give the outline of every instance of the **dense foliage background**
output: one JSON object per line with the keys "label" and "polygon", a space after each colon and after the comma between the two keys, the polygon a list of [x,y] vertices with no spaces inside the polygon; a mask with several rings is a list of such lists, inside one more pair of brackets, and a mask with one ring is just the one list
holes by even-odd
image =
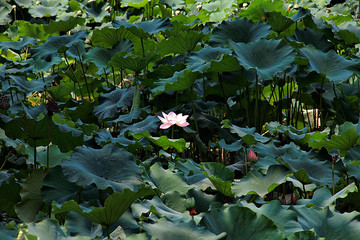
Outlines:
{"label": "dense foliage background", "polygon": [[[358,191],[360,176],[360,54],[359,1],[349,1],[339,4],[325,0],[306,1],[276,0],[225,0],[221,1],[167,0],[82,1],[78,0],[3,0],[0,4],[0,147],[0,239],[248,239],[360,239],[360,195]],[[190,126],[160,129],[161,122],[158,117],[170,112],[187,115]]]}

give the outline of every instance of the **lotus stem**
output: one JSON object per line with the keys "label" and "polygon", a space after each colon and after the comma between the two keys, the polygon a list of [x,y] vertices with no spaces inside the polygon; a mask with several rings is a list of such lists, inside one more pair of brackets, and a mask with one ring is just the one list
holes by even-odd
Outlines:
{"label": "lotus stem", "polygon": [[194,118],[195,126],[197,134],[198,136],[199,134],[199,132],[197,120],[195,108],[193,96],[193,85],[191,88],[191,101],[193,110],[193,114]]}

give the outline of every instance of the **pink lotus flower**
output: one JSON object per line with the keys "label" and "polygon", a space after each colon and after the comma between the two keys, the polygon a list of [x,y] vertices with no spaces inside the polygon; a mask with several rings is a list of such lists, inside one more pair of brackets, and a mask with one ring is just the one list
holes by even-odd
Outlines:
{"label": "pink lotus flower", "polygon": [[166,129],[170,127],[175,124],[178,126],[183,127],[188,126],[189,124],[186,120],[188,116],[189,115],[184,115],[183,117],[182,113],[181,113],[177,115],[173,112],[168,113],[170,114],[164,114],[166,113],[162,112],[163,117],[158,116],[159,119],[161,120],[162,124],[160,127],[160,129]]}
{"label": "pink lotus flower", "polygon": [[247,156],[248,161],[256,162],[258,160],[258,156],[251,150],[250,150]]}

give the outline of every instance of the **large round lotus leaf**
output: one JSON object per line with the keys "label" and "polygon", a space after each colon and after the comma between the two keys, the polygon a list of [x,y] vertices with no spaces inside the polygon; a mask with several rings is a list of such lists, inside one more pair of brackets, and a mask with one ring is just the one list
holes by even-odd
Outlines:
{"label": "large round lotus leaf", "polygon": [[317,235],[322,238],[327,240],[352,239],[358,239],[360,235],[360,223],[357,219],[359,218],[359,213],[354,211],[350,213],[340,213],[330,210],[329,207],[323,208],[324,209],[314,207],[308,208],[304,206],[297,207],[292,207],[298,216],[298,221],[302,226],[304,230],[309,230],[314,229]]}
{"label": "large round lotus leaf", "polygon": [[255,41],[248,44],[242,43],[236,43],[230,40],[230,45],[233,49],[241,65],[246,69],[256,69],[259,79],[264,80],[272,79],[274,75],[280,72],[284,72],[288,67],[290,67],[295,58],[294,49],[290,46],[284,41],[271,39],[269,40],[262,39]]}
{"label": "large round lotus leaf", "polygon": [[210,44],[218,46],[226,44],[230,40],[237,42],[249,43],[260,39],[265,38],[271,33],[271,29],[269,24],[263,22],[259,22],[255,24],[250,20],[246,18],[239,18],[233,21],[224,21],[214,29],[212,34],[209,39]]}
{"label": "large round lotus leaf", "polygon": [[100,149],[96,149],[85,147],[79,147],[75,149],[70,159],[64,160],[62,164],[64,174],[68,179],[69,181],[77,183],[80,186],[86,187],[94,183],[99,189],[105,189],[110,186],[115,191],[122,191],[126,188],[134,189],[135,185],[141,184],[141,176],[142,170],[135,162],[132,154],[121,148],[119,148],[114,144],[109,144]]}
{"label": "large round lotus leaf", "polygon": [[291,173],[284,167],[275,165],[269,167],[267,174],[264,177],[261,173],[252,171],[239,182],[232,185],[232,191],[236,196],[240,196],[248,194],[257,194],[263,197],[268,193],[274,190],[277,186],[286,181],[286,177]]}
{"label": "large round lotus leaf", "polygon": [[334,45],[330,42],[329,42],[324,34],[320,32],[310,28],[300,29],[299,28],[295,30],[294,35],[295,39],[300,42],[304,42],[306,45],[311,44],[318,49],[324,52],[326,52],[334,48]]}
{"label": "large round lotus leaf", "polygon": [[209,240],[222,239],[227,234],[221,233],[217,233],[216,235],[200,227],[196,226],[194,221],[174,223],[164,220],[166,219],[162,219],[154,224],[143,224],[144,230],[157,239],[168,239],[177,240],[186,239]]}
{"label": "large round lotus leaf", "polygon": [[254,212],[248,208],[236,205],[230,207],[214,209],[212,210],[204,216],[200,223],[204,225],[208,230],[216,234],[219,234],[225,232],[227,233],[226,238],[228,240],[257,240],[272,239],[270,240],[284,239],[283,235],[273,222],[268,218],[261,214]]}
{"label": "large round lotus leaf", "polygon": [[24,48],[25,46],[30,45],[35,45],[37,40],[31,37],[25,37],[20,41],[8,41],[0,42],[0,50],[1,48],[4,52],[9,49],[16,50],[20,50]]}
{"label": "large round lotus leaf", "polygon": [[316,72],[325,74],[328,79],[333,82],[337,83],[341,81],[345,81],[350,78],[353,74],[356,63],[354,61],[348,60],[344,57],[340,55],[338,55],[335,51],[331,50],[325,53],[321,51],[317,50],[310,46],[307,46],[299,50],[305,57],[309,59],[310,69],[316,71]]}

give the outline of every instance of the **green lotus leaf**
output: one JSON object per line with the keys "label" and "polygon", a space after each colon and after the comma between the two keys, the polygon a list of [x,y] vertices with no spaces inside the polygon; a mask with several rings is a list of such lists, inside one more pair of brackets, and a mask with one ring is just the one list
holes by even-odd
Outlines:
{"label": "green lotus leaf", "polygon": [[341,135],[332,135],[331,139],[330,140],[326,139],[322,139],[321,141],[317,140],[314,140],[309,142],[309,146],[316,149],[320,149],[324,146],[328,151],[332,151],[334,149],[338,149],[340,150],[340,154],[341,156],[345,156],[347,150],[351,149],[353,147],[358,143],[360,136],[360,134],[353,128],[351,128],[341,133]]}
{"label": "green lotus leaf", "polygon": [[42,200],[41,189],[43,180],[47,173],[44,169],[40,169],[35,171],[27,178],[22,187],[20,194],[21,198],[21,202],[15,205],[15,211],[18,217],[25,222],[34,222],[37,214],[43,206],[44,204]]}
{"label": "green lotus leaf", "polygon": [[110,142],[113,143],[117,143],[118,145],[126,147],[132,144],[136,144],[136,142],[135,140],[131,140],[125,137],[121,134],[116,138],[113,137],[110,132],[105,129],[102,129],[102,130],[98,132],[96,137],[95,138],[96,143],[101,146],[105,145],[105,144]]}
{"label": "green lotus leaf", "polygon": [[69,48],[74,45],[81,43],[84,44],[84,41],[88,34],[86,31],[81,31],[69,36],[55,36],[51,35],[46,42],[36,48],[32,49],[33,53],[33,57],[38,57],[45,58],[51,56],[56,55],[59,50],[64,47]]}
{"label": "green lotus leaf", "polygon": [[222,164],[214,162],[204,162],[202,163],[201,164],[201,170],[204,175],[208,178],[219,192],[226,196],[231,196],[233,195],[231,190],[232,182],[233,181],[235,176],[234,172],[227,168]]}
{"label": "green lotus leaf", "polygon": [[247,70],[251,69],[255,69],[260,80],[265,80],[272,79],[277,73],[281,72],[285,72],[286,69],[291,66],[291,65],[295,59],[294,49],[288,45],[285,41],[281,40],[276,40],[272,39],[268,40],[264,39],[260,39],[247,44],[243,43],[236,43],[232,41],[229,42],[235,53],[235,55],[238,59],[241,65]]}
{"label": "green lotus leaf", "polygon": [[152,183],[164,193],[167,193],[172,191],[176,191],[180,193],[181,194],[185,194],[188,190],[193,188],[194,187],[190,186],[185,182],[184,177],[182,173],[175,173],[169,170],[166,170],[162,168],[160,163],[154,163],[150,168],[150,170],[148,174],[148,180]]}
{"label": "green lotus leaf", "polygon": [[[187,69],[189,69],[193,71],[194,72],[200,72],[200,73],[204,72],[210,68],[213,61],[218,63],[222,61],[224,54],[230,54],[231,50],[225,48],[219,47],[212,47],[208,46],[204,48],[203,48],[197,52],[196,52],[191,56],[187,58],[186,59],[186,64],[188,65]],[[241,68],[239,65],[239,69]]]}
{"label": "green lotus leaf", "polygon": [[[58,146],[54,145],[50,145],[49,148],[49,164],[50,168],[60,165],[62,160],[71,156],[71,152],[67,152],[65,153],[61,152]],[[37,151],[37,162],[38,162],[40,166],[42,166],[46,167],[47,165],[47,154],[48,156],[47,150],[43,151],[40,151],[42,152]],[[34,158],[33,154],[31,154],[30,153],[28,161],[32,164],[34,162]],[[31,147],[26,148],[29,149],[28,152],[33,153],[34,149]]]}
{"label": "green lotus leaf", "polygon": [[160,32],[164,32],[166,30],[171,28],[171,22],[166,18],[162,19],[158,18],[156,18],[150,21],[142,21],[136,24],[130,23],[128,21],[124,20],[120,21],[116,20],[114,20],[112,24],[115,28],[119,28],[123,25],[127,30],[131,32],[135,35],[141,38],[145,38],[149,36],[150,35],[156,34]]}
{"label": "green lotus leaf", "polygon": [[91,220],[95,223],[101,224],[103,226],[109,226],[119,219],[130,207],[137,199],[144,197],[155,195],[154,190],[148,187],[142,186],[134,190],[136,191],[132,191],[129,189],[124,189],[124,193],[114,192],[108,197],[105,202],[104,207],[90,209],[78,204],[74,200],[68,201],[61,205],[53,203],[53,214],[72,211],[78,213]]}
{"label": "green lotus leaf", "polygon": [[66,217],[64,225],[68,231],[72,236],[88,236],[92,239],[95,239],[101,237],[103,233],[101,224],[93,224],[93,222],[89,219],[76,212],[70,212],[66,214]]}
{"label": "green lotus leaf", "polygon": [[154,83],[154,87],[155,86],[152,90],[152,92],[156,95],[160,94],[166,91],[179,91],[188,89],[193,86],[197,76],[195,73],[190,70],[184,70],[176,72],[175,72],[173,76],[169,78],[161,79],[160,79]]}
{"label": "green lotus leaf", "polygon": [[11,5],[5,1],[1,1],[0,4],[0,25],[5,25],[11,22],[12,20],[11,16],[9,14],[11,13],[12,9],[12,5]]}
{"label": "green lotus leaf", "polygon": [[248,43],[258,40],[262,38],[266,38],[271,32],[270,26],[266,23],[262,22],[255,24],[250,20],[246,18],[238,18],[233,21],[224,21],[213,30],[212,34],[209,39],[210,44],[215,46],[227,44],[231,40],[235,42],[239,42]]}
{"label": "green lotus leaf", "polygon": [[62,152],[67,152],[71,150],[75,147],[83,144],[83,134],[81,131],[72,128],[67,125],[58,124],[53,121],[47,116],[40,120],[30,119],[25,116],[21,117],[23,118],[7,119],[11,121],[6,123],[4,128],[5,132],[8,137],[13,138],[25,139],[28,144],[33,147],[40,146],[47,146],[49,143],[49,141],[58,146]]}
{"label": "green lotus leaf", "polygon": [[292,210],[287,206],[281,205],[280,201],[276,200],[272,200],[269,204],[264,204],[259,208],[252,204],[242,201],[238,204],[248,208],[255,212],[263,215],[267,217],[273,221],[279,229],[283,232],[286,237],[296,232],[303,231],[302,227],[297,221],[297,216],[296,212]]}
{"label": "green lotus leaf", "polygon": [[111,49],[117,44],[122,41],[126,39],[130,40],[134,46],[135,49],[141,49],[141,44],[140,39],[129,31],[128,31],[123,27],[117,29],[106,27],[101,29],[97,29],[93,31],[92,39],[93,47],[99,46],[104,48]]}
{"label": "green lotus leaf", "polygon": [[141,138],[145,138],[149,140],[156,145],[166,150],[169,148],[175,148],[178,152],[182,152],[188,148],[186,141],[182,138],[178,139],[169,139],[168,137],[164,136],[158,137],[154,137],[150,135],[149,131],[141,132],[135,132],[130,130],[129,134],[132,135],[135,139],[140,140]]}
{"label": "green lotus leaf", "polygon": [[121,192],[126,188],[134,189],[136,185],[138,185],[142,183],[141,177],[142,169],[135,163],[133,155],[124,149],[118,147],[114,144],[109,144],[100,149],[96,149],[85,147],[79,147],[75,149],[70,159],[63,160],[61,165],[63,169],[64,174],[70,182],[74,182],[80,186],[85,187],[95,184],[98,189],[105,189],[110,186],[115,191]]}
{"label": "green lotus leaf", "polygon": [[41,3],[39,4],[35,4],[31,6],[30,6],[29,10],[28,10],[32,17],[37,18],[48,17],[57,15],[59,11],[63,11],[66,10],[67,6],[67,1],[66,1],[44,0],[42,1],[38,1]]}
{"label": "green lotus leaf", "polygon": [[101,120],[109,118],[113,118],[117,116],[119,114],[119,110],[122,110],[130,106],[131,106],[133,96],[134,92],[134,87],[129,87],[131,88],[123,89],[118,88],[108,93],[99,96],[99,99],[100,105],[96,106],[93,113]]}
{"label": "green lotus leaf", "polygon": [[334,48],[333,44],[329,42],[324,34],[320,32],[313,29],[308,28],[302,29],[297,28],[294,33],[294,36],[297,41],[305,43],[307,45],[311,44],[316,48],[324,52],[328,52],[330,50]]}
{"label": "green lotus leaf", "polygon": [[299,9],[296,14],[295,14],[290,18],[294,21],[297,21],[304,18],[305,17],[311,14],[309,10],[302,7],[299,7]]}
{"label": "green lotus leaf", "polygon": [[29,68],[27,68],[35,73],[46,72],[50,69],[55,65],[57,65],[61,63],[61,58],[57,56],[52,56],[51,59],[45,59],[39,58],[33,59],[35,58],[30,58],[25,61],[23,61],[27,63],[31,66]]}
{"label": "green lotus leaf", "polygon": [[292,19],[285,16],[280,12],[274,11],[273,11],[265,14],[267,21],[270,25],[272,30],[278,33],[278,34],[282,32],[292,25],[294,22]]}
{"label": "green lotus leaf", "polygon": [[67,32],[71,30],[77,26],[78,25],[82,26],[85,22],[85,19],[83,18],[79,18],[72,16],[70,16],[69,19],[65,20],[55,21],[50,21],[50,23],[48,25],[44,26],[45,31],[50,34],[62,32]]}
{"label": "green lotus leaf", "polygon": [[236,205],[229,207],[224,207],[215,209],[211,209],[210,212],[206,213],[200,223],[206,227],[210,231],[216,234],[227,233],[226,238],[230,240],[234,239],[238,240],[247,239],[254,239],[254,240],[267,238],[275,240],[276,239],[284,239],[283,235],[276,226],[273,221],[261,214],[254,212],[248,208]]}
{"label": "green lotus leaf", "polygon": [[221,122],[225,125],[223,125],[222,128],[229,128],[231,133],[234,133],[241,137],[242,141],[248,145],[252,145],[256,143],[257,142],[264,143],[270,140],[269,139],[269,138],[261,136],[260,134],[255,132],[257,130],[254,128],[242,128],[232,124],[232,123],[229,122],[231,121],[225,120]]}
{"label": "green lotus leaf", "polygon": [[17,183],[16,182],[14,178],[9,178],[11,179],[7,181],[3,181],[0,187],[0,209],[8,214],[9,217],[17,217],[14,206],[15,206],[15,204],[21,201],[20,194],[21,186]]}
{"label": "green lotus leaf", "polygon": [[19,90],[26,92],[31,92],[42,91],[45,85],[43,81],[39,80],[34,80],[34,79],[30,81],[26,80],[27,79],[23,76],[13,75],[8,76],[15,82],[16,86],[18,86]]}
{"label": "green lotus leaf", "polygon": [[120,3],[122,3],[122,7],[133,7],[139,9],[145,7],[148,3],[148,1],[146,0],[124,0]]}
{"label": "green lotus leaf", "polygon": [[343,56],[337,54],[335,51],[331,50],[325,53],[321,51],[317,50],[310,46],[305,47],[300,49],[300,51],[305,57],[309,59],[310,66],[310,70],[325,74],[326,78],[338,84],[340,81],[344,81],[350,78],[353,74],[354,70],[353,70],[356,64],[354,61],[348,60]]}
{"label": "green lotus leaf", "polygon": [[131,208],[132,212],[136,218],[141,218],[144,214],[145,213],[153,213],[148,218],[154,221],[158,220],[158,218],[163,217],[170,220],[174,222],[187,221],[191,220],[191,216],[189,214],[185,214],[174,210],[165,205],[158,196],[155,196],[154,198],[150,200],[146,200],[142,202],[133,204]]}
{"label": "green lotus leaf", "polygon": [[30,234],[30,236],[26,236],[26,239],[32,239],[31,236],[41,239],[63,240],[71,239],[74,240],[90,240],[91,238],[87,236],[77,236],[73,237],[68,233],[66,229],[62,229],[57,220],[53,219],[46,219],[38,223],[32,223],[28,225],[28,233],[25,235]]}
{"label": "green lotus leaf", "polygon": [[110,66],[109,62],[112,58],[115,55],[120,52],[124,54],[129,54],[133,52],[133,48],[132,44],[129,40],[125,39],[123,39],[113,46],[112,49],[107,49],[103,47],[94,47],[90,49],[89,50],[85,55],[85,58],[90,61],[95,63],[96,66],[100,68],[106,68]]}
{"label": "green lotus leaf", "polygon": [[285,16],[287,14],[286,13],[283,7],[283,3],[282,2],[274,1],[275,2],[264,0],[258,0],[253,2],[245,9],[247,10],[241,10],[239,15],[242,17],[246,17],[250,19],[255,22],[258,22],[262,20],[265,16],[266,12],[281,11],[281,9]]}
{"label": "green lotus leaf", "polygon": [[176,191],[172,191],[174,192],[169,192],[163,195],[162,196],[161,198],[165,205],[176,211],[181,212],[185,212],[186,210],[191,208],[194,207],[194,199],[187,199],[183,197],[182,197],[180,193]]}
{"label": "green lotus leaf", "polygon": [[[292,147],[288,149],[282,157],[282,160],[286,166],[287,166],[295,173],[302,169],[305,174],[304,169],[308,178],[314,183],[318,185],[325,185],[332,186],[332,175],[331,166],[330,162],[326,161],[321,161],[310,153],[298,150],[295,145],[296,144],[291,144]],[[339,179],[339,174],[338,170],[335,170],[334,180],[336,184]]]}
{"label": "green lotus leaf", "polygon": [[32,0],[15,0],[15,1],[18,5],[23,7],[28,8],[32,5]]}
{"label": "green lotus leaf", "polygon": [[124,127],[120,130],[120,134],[124,134],[128,131],[130,131],[131,134],[148,132],[151,133],[156,131],[160,125],[158,124],[160,120],[155,116],[149,115],[148,115],[146,119],[143,120],[138,122],[131,125],[127,125],[123,124]]}
{"label": "green lotus leaf", "polygon": [[193,31],[188,31],[184,32],[179,32],[178,35],[162,40],[157,46],[157,50],[161,55],[176,54],[181,54],[194,50],[194,49],[197,44],[204,36],[205,35],[201,32]]}
{"label": "green lotus leaf", "polygon": [[74,183],[68,181],[64,175],[61,166],[55,167],[50,169],[47,175],[44,179],[42,183],[42,187],[41,192],[43,197],[43,201],[48,204],[50,204],[54,201],[61,204],[68,200],[75,199],[78,193],[79,187]]}
{"label": "green lotus leaf", "polygon": [[25,37],[20,41],[8,41],[0,42],[0,49],[4,51],[9,50],[7,49],[17,50],[21,50],[27,46],[28,45],[36,45],[36,39],[35,39],[31,37]]}
{"label": "green lotus leaf", "polygon": [[237,196],[241,196],[249,194],[257,194],[262,197],[271,192],[279,185],[286,182],[286,178],[290,175],[290,173],[287,168],[281,166],[273,165],[275,166],[270,166],[265,176],[259,172],[251,171],[249,174],[240,180],[242,181],[233,183],[231,190]]}
{"label": "green lotus leaf", "polygon": [[358,189],[355,184],[356,183],[352,183],[335,194],[333,196],[330,191],[330,190],[325,187],[319,188],[321,189],[316,190],[312,198],[313,199],[304,199],[298,200],[297,204],[302,204],[308,206],[306,207],[310,207],[314,205],[320,207],[330,207],[337,199],[341,198],[345,198],[347,197],[349,193],[356,192],[358,191]]}
{"label": "green lotus leaf", "polygon": [[319,238],[314,231],[315,230],[308,230],[306,231],[302,231],[296,232],[290,235],[287,239],[290,240],[296,240],[300,239],[307,240],[318,240]]}
{"label": "green lotus leaf", "polygon": [[143,226],[145,231],[152,236],[157,239],[172,239],[176,240],[185,239],[210,240],[221,239],[227,234],[223,233],[218,233],[217,235],[208,231],[207,230],[196,225],[194,221],[185,222],[173,223],[164,219],[161,219],[155,223],[157,224],[150,224],[144,223]]}
{"label": "green lotus leaf", "polygon": [[244,149],[244,148],[243,144],[241,140],[239,140],[231,144],[227,144],[225,140],[223,139],[222,138],[219,142],[219,146],[222,148],[223,148],[228,151],[233,152],[240,151],[238,150]]}
{"label": "green lotus leaf", "polygon": [[152,62],[156,59],[158,55],[154,53],[146,55],[145,57],[137,55],[132,55],[124,56],[124,52],[120,52],[116,54],[111,58],[110,65],[117,69],[128,69],[133,71],[136,73],[138,73],[145,69],[148,65],[148,64]]}
{"label": "green lotus leaf", "polygon": [[134,120],[139,119],[142,112],[142,109],[138,108],[139,109],[135,109],[133,112],[126,114],[120,114],[118,118],[108,122],[112,123],[124,123],[129,124]]}
{"label": "green lotus leaf", "polygon": [[106,8],[110,6],[107,2],[99,2],[94,1],[90,2],[87,2],[87,3],[84,8],[86,11],[86,15],[87,13],[90,17],[94,18],[95,22],[101,22],[105,16],[109,14],[108,10],[107,12],[106,9]]}
{"label": "green lotus leaf", "polygon": [[323,209],[315,207],[308,208],[304,206],[299,206],[297,207],[293,207],[293,210],[297,213],[298,217],[298,221],[302,226],[304,230],[309,230],[314,229],[318,236],[328,240],[343,239],[355,239],[359,236],[360,232],[360,222],[357,220],[359,216],[359,212],[345,213],[340,213],[330,210],[329,207],[323,208]]}
{"label": "green lotus leaf", "polygon": [[49,34],[45,32],[43,24],[39,24],[31,23],[30,22],[21,20],[21,21],[18,22],[18,28],[19,26],[18,35],[20,37],[30,37],[38,39],[45,41],[48,39],[49,35]]}

